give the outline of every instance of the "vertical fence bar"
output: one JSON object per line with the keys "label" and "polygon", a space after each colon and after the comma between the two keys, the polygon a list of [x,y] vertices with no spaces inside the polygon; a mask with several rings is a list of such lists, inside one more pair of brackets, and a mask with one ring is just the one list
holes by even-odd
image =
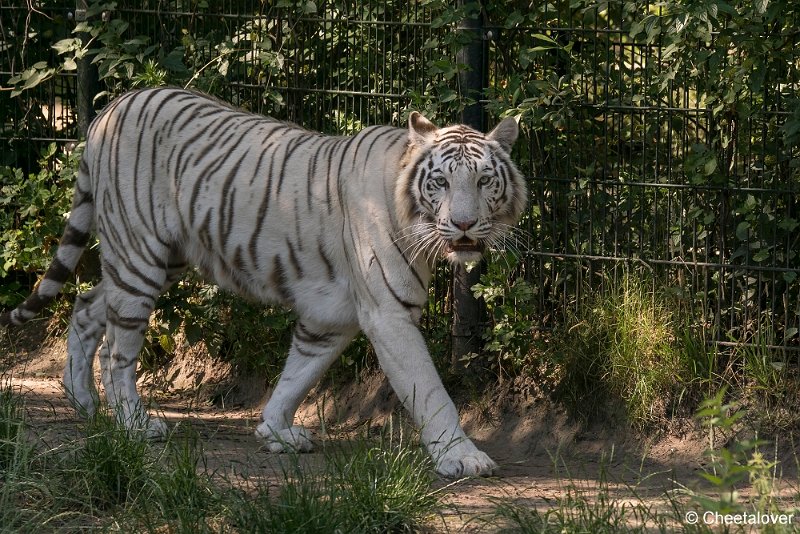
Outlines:
{"label": "vertical fence bar", "polygon": [[[99,93],[99,76],[96,66],[92,64],[92,57],[84,55],[77,63],[76,104],[76,114],[79,140],[85,140],[87,136],[89,127],[96,114],[94,106],[94,97]],[[99,249],[92,247],[86,250],[81,258],[77,272],[80,280],[99,280],[101,276]],[[88,20],[87,12],[88,8],[87,0],[76,0],[75,22],[79,24]],[[82,46],[86,46],[91,38],[89,33],[83,32],[79,34]]]}
{"label": "vertical fence bar", "polygon": [[[85,139],[91,122],[95,115],[93,100],[98,91],[98,71],[91,61],[91,57],[85,56],[77,61],[77,98],[76,107],[79,138]],[[76,23],[86,22],[88,6],[86,0],[77,0],[75,14]],[[81,45],[85,47],[90,38],[89,33],[80,33]]]}
{"label": "vertical fence bar", "polygon": [[[484,263],[468,272],[462,264],[453,267],[453,310],[451,363],[456,370],[465,371],[463,356],[478,352],[481,347],[481,325],[483,313],[482,303],[473,296],[471,288],[479,282]],[[475,101],[464,108],[461,119],[462,123],[484,132],[486,119],[480,99],[484,88],[488,86],[487,72],[485,61],[481,14],[479,8],[477,16],[467,16],[460,22],[458,31],[469,37],[469,41],[457,52],[457,62],[468,66],[469,70],[462,70],[459,74],[459,88],[462,97],[470,98]],[[458,4],[462,9],[471,3],[459,0]]]}

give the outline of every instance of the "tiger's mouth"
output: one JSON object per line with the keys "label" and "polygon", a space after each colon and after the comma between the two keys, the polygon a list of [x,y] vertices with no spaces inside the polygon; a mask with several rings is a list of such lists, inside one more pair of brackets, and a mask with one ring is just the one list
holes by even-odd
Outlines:
{"label": "tiger's mouth", "polygon": [[445,254],[465,252],[482,254],[485,248],[483,243],[477,240],[473,240],[466,237],[463,237],[457,240],[448,242],[445,247]]}

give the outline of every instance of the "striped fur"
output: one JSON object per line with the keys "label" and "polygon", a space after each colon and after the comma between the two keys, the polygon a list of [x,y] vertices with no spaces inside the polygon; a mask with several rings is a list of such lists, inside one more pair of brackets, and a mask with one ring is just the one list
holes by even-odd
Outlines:
{"label": "striped fur", "polygon": [[114,101],[91,125],[80,165],[72,210],[54,260],[31,296],[18,308],[0,317],[1,324],[19,325],[30,319],[53,299],[74,270],[93,229],[100,239],[103,282],[77,298],[70,331],[64,385],[76,408],[91,414],[98,399],[90,370],[99,346],[102,378],[108,400],[130,427],[141,426],[152,436],[163,434],[165,423],[147,415],[135,387],[136,362],[150,314],[159,295],[191,265],[224,288],[263,302],[278,302],[293,307],[299,318],[283,374],[264,410],[257,432],[273,451],[311,448],[308,431],[292,424],[298,404],[360,329],[373,343],[383,370],[421,429],[422,438],[444,475],[455,476],[492,472],[496,465],[473,445],[461,429],[455,407],[441,385],[417,326],[434,262],[441,256],[455,262],[477,259],[486,247],[500,244],[524,208],[527,188],[507,154],[518,135],[516,123],[508,118],[487,136],[461,125],[439,129],[415,112],[410,115],[408,128],[370,127],[351,137],[330,137],[232,108],[206,96],[184,90],[160,88],[131,92]]}

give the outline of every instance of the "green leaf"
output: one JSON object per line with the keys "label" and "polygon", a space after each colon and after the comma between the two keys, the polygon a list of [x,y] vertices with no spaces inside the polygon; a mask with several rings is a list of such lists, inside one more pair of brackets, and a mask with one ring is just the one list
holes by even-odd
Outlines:
{"label": "green leaf", "polygon": [[60,56],[70,51],[76,50],[81,47],[81,43],[80,39],[76,38],[69,38],[58,41],[51,46]]}
{"label": "green leaf", "polygon": [[512,28],[524,22],[525,18],[519,11],[515,10],[507,16],[505,23],[505,28]]}
{"label": "green leaf", "polygon": [[705,162],[703,166],[703,172],[705,176],[709,176],[714,173],[717,167],[717,163],[716,158],[712,158]]}
{"label": "green leaf", "polygon": [[189,71],[183,62],[184,56],[184,51],[183,47],[179,47],[167,54],[160,62],[163,67],[173,72],[184,73]]}
{"label": "green leaf", "polygon": [[548,36],[540,33],[536,33],[531,36],[531,37],[536,38],[535,39],[547,42],[555,46],[555,47],[559,47],[560,45],[554,40]]}
{"label": "green leaf", "polygon": [[800,224],[797,220],[791,217],[787,217],[778,222],[778,227],[789,232],[794,232]]}
{"label": "green leaf", "polygon": [[738,224],[735,231],[735,235],[739,240],[744,241],[748,239],[749,235],[749,229],[751,228],[751,224],[747,221],[743,221]]}

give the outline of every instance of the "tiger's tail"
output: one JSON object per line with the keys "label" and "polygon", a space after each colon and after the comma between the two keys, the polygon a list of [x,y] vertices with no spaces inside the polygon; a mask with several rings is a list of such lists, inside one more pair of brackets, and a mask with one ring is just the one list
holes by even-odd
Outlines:
{"label": "tiger's tail", "polygon": [[30,296],[16,308],[10,311],[0,314],[0,326],[19,326],[38,315],[58,294],[66,282],[75,270],[89,240],[95,211],[94,200],[91,190],[91,183],[88,165],[84,156],[80,162],[71,211],[55,255],[44,276],[36,286]]}

